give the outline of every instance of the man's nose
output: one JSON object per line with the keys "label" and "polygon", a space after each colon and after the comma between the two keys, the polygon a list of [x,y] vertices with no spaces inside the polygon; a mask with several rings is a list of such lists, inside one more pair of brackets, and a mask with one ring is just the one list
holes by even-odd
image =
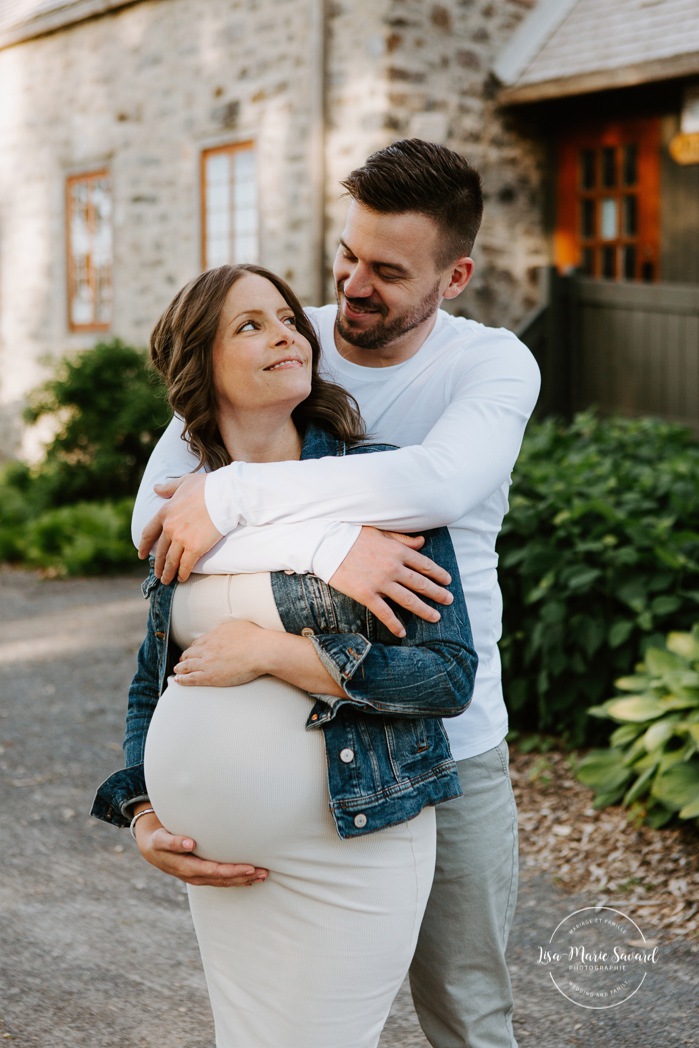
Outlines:
{"label": "man's nose", "polygon": [[346,296],[351,298],[370,297],[374,291],[369,268],[361,263],[356,262],[345,280],[343,289]]}

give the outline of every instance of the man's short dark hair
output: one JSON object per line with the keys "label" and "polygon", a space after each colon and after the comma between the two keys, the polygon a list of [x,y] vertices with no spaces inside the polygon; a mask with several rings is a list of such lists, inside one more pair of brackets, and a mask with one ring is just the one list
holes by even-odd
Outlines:
{"label": "man's short dark hair", "polygon": [[480,175],[460,154],[441,145],[417,139],[404,139],[371,154],[363,165],[353,171],[341,184],[356,202],[379,213],[417,212],[433,219],[438,226],[442,235],[439,252],[436,262],[439,268],[445,268],[458,258],[470,255],[482,219],[483,203]]}

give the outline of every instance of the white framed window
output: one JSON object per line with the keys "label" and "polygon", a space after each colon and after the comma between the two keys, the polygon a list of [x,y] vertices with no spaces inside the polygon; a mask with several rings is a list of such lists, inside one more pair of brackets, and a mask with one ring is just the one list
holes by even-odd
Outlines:
{"label": "white framed window", "polygon": [[258,209],[255,152],[253,143],[246,142],[227,145],[204,150],[201,156],[202,236],[202,264],[205,270],[220,265],[258,261]]}
{"label": "white framed window", "polygon": [[112,191],[110,175],[106,169],[68,177],[66,184],[66,231],[68,294],[68,323],[70,330],[105,330],[111,326],[113,293],[112,284],[113,255],[112,216]]}

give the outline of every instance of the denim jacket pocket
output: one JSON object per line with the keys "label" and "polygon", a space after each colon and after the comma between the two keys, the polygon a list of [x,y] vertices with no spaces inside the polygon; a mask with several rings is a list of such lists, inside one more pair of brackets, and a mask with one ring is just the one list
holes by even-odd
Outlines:
{"label": "denim jacket pocket", "polygon": [[387,753],[395,779],[399,781],[413,777],[425,760],[425,756],[432,748],[434,728],[438,726],[438,722],[434,720],[434,726],[421,718],[409,719],[384,717],[382,722],[386,738]]}

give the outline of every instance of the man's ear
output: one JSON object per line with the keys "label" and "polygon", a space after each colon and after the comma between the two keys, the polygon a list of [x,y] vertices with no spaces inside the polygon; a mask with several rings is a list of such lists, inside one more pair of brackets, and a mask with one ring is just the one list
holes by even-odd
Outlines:
{"label": "man's ear", "polygon": [[450,299],[457,297],[466,286],[472,277],[474,270],[474,263],[471,257],[464,256],[458,259],[450,269],[449,282],[443,293],[443,298]]}

